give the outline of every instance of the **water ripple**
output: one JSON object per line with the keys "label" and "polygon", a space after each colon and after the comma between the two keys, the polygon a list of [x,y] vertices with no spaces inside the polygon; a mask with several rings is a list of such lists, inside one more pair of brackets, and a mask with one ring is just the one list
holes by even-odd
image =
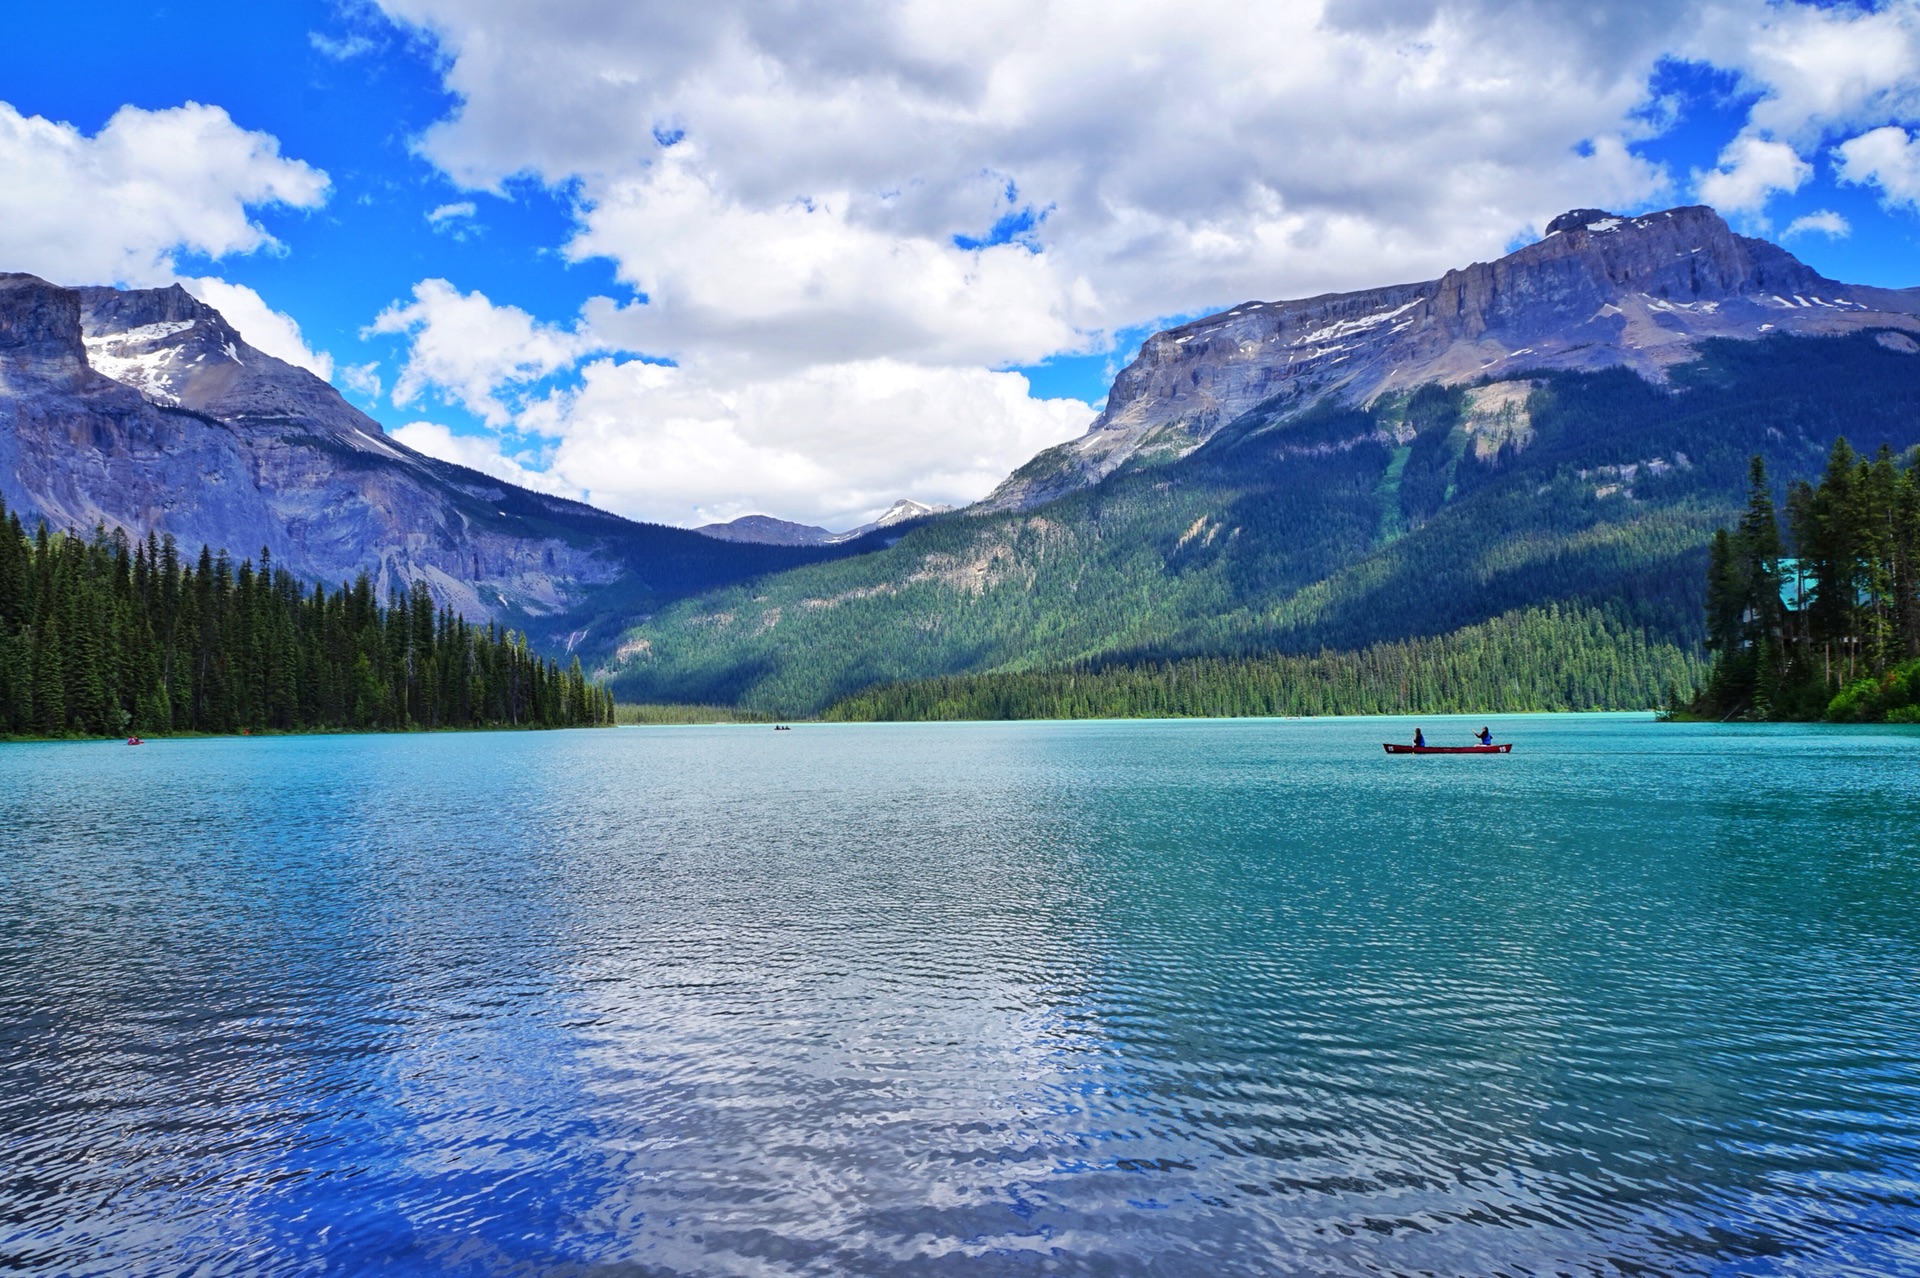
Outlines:
{"label": "water ripple", "polygon": [[0,747],[0,1269],[63,1274],[1166,1274],[1920,1273],[1920,819],[1910,730],[1676,728],[1598,716],[1496,723],[1521,749],[1505,760],[1386,760],[1376,742],[1407,733],[1388,722],[894,726],[278,739]]}

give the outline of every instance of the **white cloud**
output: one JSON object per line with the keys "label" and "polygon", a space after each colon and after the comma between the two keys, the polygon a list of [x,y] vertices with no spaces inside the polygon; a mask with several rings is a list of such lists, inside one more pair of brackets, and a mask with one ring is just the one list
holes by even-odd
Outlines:
{"label": "white cloud", "polygon": [[1740,74],[1743,88],[1759,95],[1747,121],[1751,133],[1788,142],[1804,153],[1835,132],[1853,132],[1862,124],[1920,115],[1920,5],[1911,0],[1887,0],[1874,6],[1800,4],[1720,3],[1705,5],[1699,35],[1684,52]]}
{"label": "white cloud", "polygon": [[1834,151],[1839,179],[1847,183],[1878,186],[1889,204],[1920,207],[1920,145],[1903,128],[1886,125],[1842,142]]}
{"label": "white cloud", "polygon": [[346,61],[377,51],[380,46],[378,42],[363,34],[351,33],[339,38],[330,37],[322,33],[309,31],[308,38],[311,47],[332,61]]}
{"label": "white cloud", "polygon": [[408,408],[430,390],[437,390],[495,427],[508,425],[513,415],[502,397],[505,391],[532,383],[569,367],[587,353],[606,348],[600,340],[579,327],[572,331],[539,322],[519,307],[495,306],[479,291],[463,295],[445,279],[427,279],[414,286],[411,304],[393,303],[378,315],[368,332],[409,336],[409,351],[392,391],[393,404]]}
{"label": "white cloud", "polygon": [[437,227],[450,219],[470,219],[477,215],[477,204],[470,200],[439,205],[426,214],[426,220]]}
{"label": "white cloud", "polygon": [[383,382],[378,372],[378,362],[368,362],[363,364],[347,366],[341,370],[341,383],[346,389],[371,400],[377,401],[383,391]]}
{"label": "white cloud", "polygon": [[1058,277],[1054,257],[1012,243],[971,251],[925,237],[892,234],[852,215],[855,197],[840,191],[760,209],[721,195],[698,169],[696,149],[683,143],[641,174],[609,184],[567,250],[572,257],[607,256],[618,262],[620,275],[654,300],[616,312],[604,304],[591,314],[596,330],[620,340],[627,348],[750,363],[759,373],[884,355],[958,365],[1028,362],[1082,342],[1072,322],[1082,296]]}
{"label": "white cloud", "polygon": [[[426,134],[422,150],[460,183],[491,189],[516,172],[580,185],[583,228],[570,251],[610,257],[659,307],[633,321],[683,341],[675,356],[719,344],[790,362],[820,358],[814,347],[852,341],[836,354],[959,361],[976,357],[985,314],[1000,318],[990,345],[1023,359],[1084,344],[1091,333],[1246,296],[1284,296],[1430,274],[1499,251],[1515,234],[1575,205],[1643,203],[1663,190],[1663,175],[1626,150],[1654,60],[1698,25],[1685,6],[1588,24],[1585,8],[1556,0],[1435,6],[1199,3],[989,2],[959,8],[932,0],[777,6],[566,3],[529,10],[508,0],[386,0],[385,9],[440,43],[461,108]],[[1004,214],[1045,212],[1035,263],[1011,247],[977,265],[952,237],[982,237]],[[1545,10],[1538,21],[1514,21],[1512,9]]]}
{"label": "white cloud", "polygon": [[330,354],[311,350],[303,338],[299,325],[290,315],[272,309],[253,288],[210,277],[181,279],[180,283],[193,296],[217,310],[249,344],[267,354],[308,370],[325,380],[331,380],[334,365]]}
{"label": "white cloud", "polygon": [[1808,234],[1819,234],[1834,238],[1844,238],[1851,234],[1851,226],[1842,214],[1829,210],[1819,210],[1793,219],[1782,233],[1782,240]]}
{"label": "white cloud", "polygon": [[[901,494],[953,501],[973,482],[935,439],[903,439],[893,460],[863,472],[846,430],[891,430],[878,385],[932,407],[951,394],[990,420],[994,440],[1036,439],[1076,412],[1008,395],[999,369],[1067,351],[1102,351],[1116,330],[1243,299],[1295,297],[1423,277],[1496,254],[1567,207],[1637,208],[1675,195],[1673,177],[1632,150],[1676,117],[1649,100],[1651,76],[1664,58],[1699,59],[1734,72],[1755,105],[1714,169],[1692,179],[1712,203],[1760,219],[1772,197],[1808,182],[1811,156],[1834,138],[1920,112],[1920,0],[1823,7],[1752,0],[1597,5],[1588,0],[1167,0],[803,0],[787,4],[478,0],[378,0],[389,15],[438,47],[457,109],[422,135],[418,149],[463,189],[493,191],[518,174],[564,188],[577,213],[568,256],[603,258],[648,301],[624,307],[596,298],[571,329],[547,329],[521,315],[500,338],[412,356],[401,379],[408,395],[430,384],[558,441],[552,464],[621,507],[679,521],[752,509],[815,519]],[[679,370],[595,363],[577,396],[509,403],[552,359],[515,364],[499,352],[532,345],[572,355],[588,333],[607,348],[671,357]],[[418,300],[398,325],[423,339],[431,328]],[[1836,232],[1816,215],[1795,233]],[[915,472],[907,447],[935,449]]]}
{"label": "white cloud", "polygon": [[[975,501],[1035,452],[1083,432],[1095,413],[1089,405],[1069,399],[1035,400],[1021,374],[878,359],[815,363],[765,376],[743,371],[736,361],[682,366],[598,358],[581,368],[578,386],[525,395],[526,386],[613,345],[585,325],[572,332],[537,324],[524,312],[430,279],[415,287],[415,303],[385,311],[376,330],[407,333],[412,345],[393,399],[404,406],[432,389],[481,412],[499,435],[459,435],[433,423],[413,423],[395,433],[421,451],[545,491],[580,497],[629,516],[685,525],[765,511],[841,526],[857,525],[902,496],[953,504]],[[617,321],[623,314],[597,298],[587,313]],[[503,453],[504,436],[532,442],[534,448]]]}
{"label": "white cloud", "polygon": [[1835,153],[1840,180],[1880,185],[1892,203],[1914,203],[1896,189],[1903,177],[1896,144],[1905,142],[1904,130],[1879,126],[1920,117],[1920,4],[1913,0],[1887,0],[1875,5],[1757,4],[1720,3],[1707,6],[1698,35],[1682,52],[1739,74],[1742,89],[1757,95],[1742,134],[1722,155],[1719,170],[1700,178],[1701,197],[1730,210],[1759,214],[1773,194],[1797,190],[1813,171],[1803,158],[1837,136],[1850,138]]}
{"label": "white cloud", "polygon": [[477,213],[477,204],[471,200],[439,205],[425,214],[426,221],[434,231],[448,235],[458,241],[465,241],[480,233],[481,228],[475,220]]}
{"label": "white cloud", "polygon": [[173,281],[175,255],[185,250],[216,258],[275,245],[273,238],[249,216],[249,208],[278,205],[312,209],[323,202],[329,182],[324,172],[282,156],[272,135],[240,129],[222,109],[193,103],[157,111],[122,106],[91,139],[70,125],[24,115],[0,102],[0,262],[66,284],[101,283],[156,285]]}
{"label": "white cloud", "polygon": [[1718,168],[1695,177],[1701,198],[1724,213],[1758,213],[1774,194],[1796,192],[1813,174],[1813,167],[1785,143],[1748,135],[1734,139],[1720,154]]}
{"label": "white cloud", "polygon": [[816,366],[770,379],[721,383],[703,370],[599,359],[586,366],[579,388],[550,395],[521,415],[519,426],[554,440],[549,475],[588,494],[596,504],[634,517],[690,525],[765,511],[834,527],[855,526],[905,495],[931,503],[959,504],[978,499],[1033,453],[1083,432],[1094,414],[1088,405],[1072,400],[1034,400],[1024,375],[973,368],[936,368],[883,359]]}
{"label": "white cloud", "polygon": [[393,430],[390,435],[411,448],[432,457],[466,467],[522,487],[563,497],[580,499],[583,492],[568,485],[551,471],[530,467],[518,458],[505,456],[496,438],[456,434],[444,425],[426,421],[415,421]]}

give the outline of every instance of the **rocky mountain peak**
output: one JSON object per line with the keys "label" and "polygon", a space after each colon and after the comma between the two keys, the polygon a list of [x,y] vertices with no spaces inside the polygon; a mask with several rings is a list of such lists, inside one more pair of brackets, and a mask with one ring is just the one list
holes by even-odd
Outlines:
{"label": "rocky mountain peak", "polygon": [[305,369],[289,364],[250,346],[218,311],[176,286],[136,291],[97,287],[77,289],[87,359],[97,371],[135,389],[152,402],[163,407],[181,407],[226,419],[283,425],[290,422],[328,434],[376,438],[384,433],[378,423],[347,404],[327,382]]}
{"label": "rocky mountain peak", "polygon": [[1604,210],[1592,209],[1576,209],[1560,215],[1548,223],[1544,233],[1547,238],[1562,232],[1604,223],[1616,225],[1623,221],[1619,216]]}
{"label": "rocky mountain peak", "polygon": [[1363,403],[1426,383],[1457,384],[1545,369],[1596,369],[1623,365],[1657,381],[1707,338],[1750,339],[1777,333],[1819,335],[1886,327],[1920,330],[1920,291],[1854,287],[1826,279],[1774,244],[1739,235],[1709,206],[1688,206],[1635,216],[1578,208],[1552,219],[1543,238],[1498,259],[1449,271],[1437,280],[1282,302],[1254,301],[1154,335],[1114,383],[1106,408],[1083,438],[1050,450],[1021,469],[986,501],[989,509],[1022,509],[1097,480],[1146,447],[1183,454],[1256,405],[1280,415],[1330,396]]}
{"label": "rocky mountain peak", "polygon": [[952,508],[941,505],[932,505],[904,498],[897,501],[868,526],[874,528],[890,527],[908,521],[927,517]]}

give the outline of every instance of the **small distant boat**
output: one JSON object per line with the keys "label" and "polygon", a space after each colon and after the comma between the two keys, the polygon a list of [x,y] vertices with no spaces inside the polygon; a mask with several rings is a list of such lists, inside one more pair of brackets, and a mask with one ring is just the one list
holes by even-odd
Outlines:
{"label": "small distant boat", "polygon": [[791,731],[791,727],[787,725],[775,725],[773,730],[780,731]]}
{"label": "small distant boat", "polygon": [[1502,754],[1511,753],[1512,743],[1485,745],[1457,746],[1417,746],[1399,743],[1383,743],[1384,751],[1390,754]]}
{"label": "small distant boat", "polygon": [[127,744],[130,746],[136,746],[145,744],[143,739],[136,736],[128,737]]}

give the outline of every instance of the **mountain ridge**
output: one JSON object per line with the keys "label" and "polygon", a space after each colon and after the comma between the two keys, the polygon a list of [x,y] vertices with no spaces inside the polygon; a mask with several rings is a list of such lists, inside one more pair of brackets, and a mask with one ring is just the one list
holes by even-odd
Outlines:
{"label": "mountain ridge", "polygon": [[808,525],[759,514],[743,516],[730,521],[699,526],[692,531],[720,540],[775,545],[798,545],[821,546],[852,542],[870,533],[950,511],[952,506],[932,505],[902,497],[874,520],[842,532],[834,532],[820,526]]}
{"label": "mountain ridge", "polygon": [[1154,334],[1116,379],[1105,408],[1082,437],[1047,450],[1021,467],[978,505],[982,511],[1022,511],[1097,481],[1145,450],[1182,455],[1255,406],[1299,412],[1325,397],[1363,404],[1425,384],[1453,385],[1540,370],[1592,371],[1624,366],[1657,381],[1711,338],[1755,339],[1772,332],[1827,336],[1890,326],[1920,332],[1920,292],[1847,285],[1827,279],[1771,242],[1737,235],[1711,207],[1685,206],[1632,217],[1581,208],[1552,219],[1542,239],[1495,260],[1448,271],[1434,280],[1279,302],[1249,302]]}

